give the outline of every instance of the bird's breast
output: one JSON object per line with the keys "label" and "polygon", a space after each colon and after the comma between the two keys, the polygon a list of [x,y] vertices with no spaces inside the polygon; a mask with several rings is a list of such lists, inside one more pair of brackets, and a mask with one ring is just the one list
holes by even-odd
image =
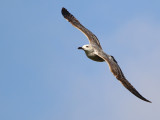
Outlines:
{"label": "bird's breast", "polygon": [[103,59],[97,55],[93,53],[89,53],[87,54],[86,52],[87,57],[94,61],[101,62],[105,61],[103,60],[105,59]]}

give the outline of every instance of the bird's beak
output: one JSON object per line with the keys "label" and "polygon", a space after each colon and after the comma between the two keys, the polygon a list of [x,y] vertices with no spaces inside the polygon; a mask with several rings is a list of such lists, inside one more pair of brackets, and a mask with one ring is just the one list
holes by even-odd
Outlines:
{"label": "bird's beak", "polygon": [[84,49],[82,47],[78,47],[78,49]]}

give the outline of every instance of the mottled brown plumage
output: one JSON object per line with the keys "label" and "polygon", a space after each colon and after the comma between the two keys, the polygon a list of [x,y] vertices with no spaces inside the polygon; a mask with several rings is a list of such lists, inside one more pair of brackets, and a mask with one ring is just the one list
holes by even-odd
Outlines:
{"label": "mottled brown plumage", "polygon": [[91,48],[93,52],[91,54],[97,55],[101,58],[103,59],[108,63],[110,70],[113,74],[123,85],[123,86],[136,96],[141,99],[147,102],[152,102],[148,100],[141,95],[127,80],[124,75],[117,62],[114,58],[114,57],[107,54],[102,50],[101,46],[97,37],[90,31],[83,26],[77,19],[64,8],[62,8],[62,14],[66,20],[67,20],[75,27],[81,31],[86,35],[88,39],[90,44],[89,47],[91,46]]}

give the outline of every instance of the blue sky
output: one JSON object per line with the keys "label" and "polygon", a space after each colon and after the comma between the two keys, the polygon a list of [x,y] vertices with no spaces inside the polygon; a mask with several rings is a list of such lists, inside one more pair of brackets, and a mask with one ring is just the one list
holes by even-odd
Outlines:
{"label": "blue sky", "polygon": [[[56,0],[0,0],[0,53],[1,57],[0,62],[0,119],[3,120],[76,120],[118,120],[131,120],[140,119],[145,120],[156,120],[160,118],[159,110],[160,106],[160,86],[159,88],[160,80],[159,74],[160,58],[160,13],[160,1],[156,0],[136,0],[132,1],[126,0],[101,0],[89,1],[83,0],[79,1],[71,0]],[[78,20],[98,37],[103,48],[106,53],[113,55],[121,67],[126,77],[142,95],[153,102],[152,105],[137,98],[125,89],[115,78],[110,72],[107,64],[95,62],[90,60],[85,56],[84,52],[77,49],[78,47],[88,43],[87,39],[84,35],[65,20],[61,14],[61,7],[67,8]]]}

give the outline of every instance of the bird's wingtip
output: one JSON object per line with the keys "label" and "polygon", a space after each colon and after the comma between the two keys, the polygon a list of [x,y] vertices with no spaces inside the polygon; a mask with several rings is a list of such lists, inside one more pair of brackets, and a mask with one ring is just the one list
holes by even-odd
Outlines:
{"label": "bird's wingtip", "polygon": [[61,15],[65,15],[64,16],[69,14],[69,13],[66,8],[62,7],[61,13],[63,14]]}
{"label": "bird's wingtip", "polygon": [[62,10],[65,10],[67,8],[62,7]]}
{"label": "bird's wingtip", "polygon": [[147,100],[147,102],[152,103],[151,101]]}
{"label": "bird's wingtip", "polygon": [[142,96],[142,100],[146,101],[147,102],[152,103],[152,102]]}

